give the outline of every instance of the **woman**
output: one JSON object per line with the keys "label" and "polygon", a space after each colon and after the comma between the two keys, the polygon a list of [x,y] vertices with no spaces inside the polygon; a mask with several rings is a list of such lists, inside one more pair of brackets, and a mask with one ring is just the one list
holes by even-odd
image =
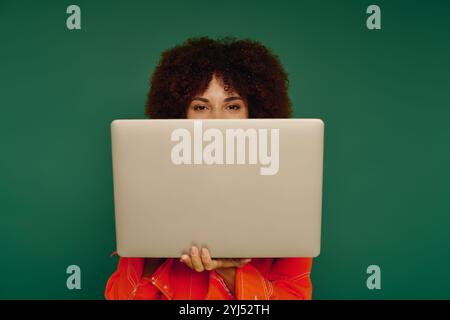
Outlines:
{"label": "woman", "polygon": [[[188,118],[192,119],[229,118],[285,118],[291,116],[291,106],[287,91],[288,85],[288,78],[279,61],[266,47],[255,41],[248,40],[196,38],[190,40],[163,53],[161,60],[153,75],[146,105],[146,114],[151,118]],[[195,299],[236,299],[241,300],[266,299],[311,299],[312,289],[310,274],[312,258],[246,259],[212,259],[208,249],[193,247],[179,259],[120,258],[117,270],[109,279],[105,293],[106,299]]]}

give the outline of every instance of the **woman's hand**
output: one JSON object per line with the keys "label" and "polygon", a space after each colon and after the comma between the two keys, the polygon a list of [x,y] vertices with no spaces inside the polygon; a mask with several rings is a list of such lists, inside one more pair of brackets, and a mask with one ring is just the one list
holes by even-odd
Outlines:
{"label": "woman's hand", "polygon": [[180,261],[186,264],[190,268],[198,272],[201,272],[205,270],[209,271],[217,269],[230,268],[237,267],[241,267],[251,261],[251,259],[230,258],[226,259],[212,259],[209,250],[206,248],[202,248],[201,251],[196,247],[194,245],[190,250],[189,254],[183,254],[180,259]]}

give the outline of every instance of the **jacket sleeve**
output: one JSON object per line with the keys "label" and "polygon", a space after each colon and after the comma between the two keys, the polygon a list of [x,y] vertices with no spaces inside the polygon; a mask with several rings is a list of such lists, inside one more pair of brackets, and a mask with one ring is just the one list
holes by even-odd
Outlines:
{"label": "jacket sleeve", "polygon": [[161,292],[147,279],[142,277],[144,258],[120,258],[117,269],[110,277],[107,283],[105,291],[105,298],[108,300],[129,300],[136,299],[134,300],[147,299],[160,299]]}
{"label": "jacket sleeve", "polygon": [[275,260],[269,273],[265,278],[255,266],[249,264],[237,269],[235,281],[235,295],[238,300],[308,300],[312,299],[312,284],[310,279],[310,275],[312,264],[312,258],[281,258]]}

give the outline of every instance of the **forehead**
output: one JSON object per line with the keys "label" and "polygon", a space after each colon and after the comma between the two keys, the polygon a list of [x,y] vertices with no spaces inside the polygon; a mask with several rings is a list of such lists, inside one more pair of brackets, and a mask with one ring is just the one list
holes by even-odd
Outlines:
{"label": "forehead", "polygon": [[213,75],[213,76],[205,91],[201,94],[204,95],[215,95],[236,96],[241,96],[236,92],[230,87],[224,84],[223,80],[215,75]]}

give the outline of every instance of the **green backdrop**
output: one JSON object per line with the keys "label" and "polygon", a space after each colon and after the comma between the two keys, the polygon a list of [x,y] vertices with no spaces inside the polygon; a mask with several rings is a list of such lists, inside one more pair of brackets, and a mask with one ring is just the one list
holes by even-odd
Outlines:
{"label": "green backdrop", "polygon": [[[143,109],[149,79],[162,51],[191,37],[200,35],[249,37],[263,42],[278,54],[290,76],[290,93],[297,117],[320,117],[326,124],[322,253],[313,266],[314,299],[450,298],[450,202],[450,130],[447,122],[450,117],[450,40],[449,1],[441,1],[231,1],[10,1],[0,0],[0,106],[1,114],[0,137],[0,298],[79,299],[102,298],[106,281],[118,260],[109,256],[115,249],[112,177],[109,124],[115,118],[144,118]],[[75,3],[81,7],[82,30],[69,31],[66,27],[66,7]],[[366,28],[366,7],[375,3],[381,7],[382,30],[371,31]],[[82,290],[66,289],[66,267],[72,264],[80,265],[82,272]],[[366,268],[373,263],[381,267],[382,290],[368,290]]]}

